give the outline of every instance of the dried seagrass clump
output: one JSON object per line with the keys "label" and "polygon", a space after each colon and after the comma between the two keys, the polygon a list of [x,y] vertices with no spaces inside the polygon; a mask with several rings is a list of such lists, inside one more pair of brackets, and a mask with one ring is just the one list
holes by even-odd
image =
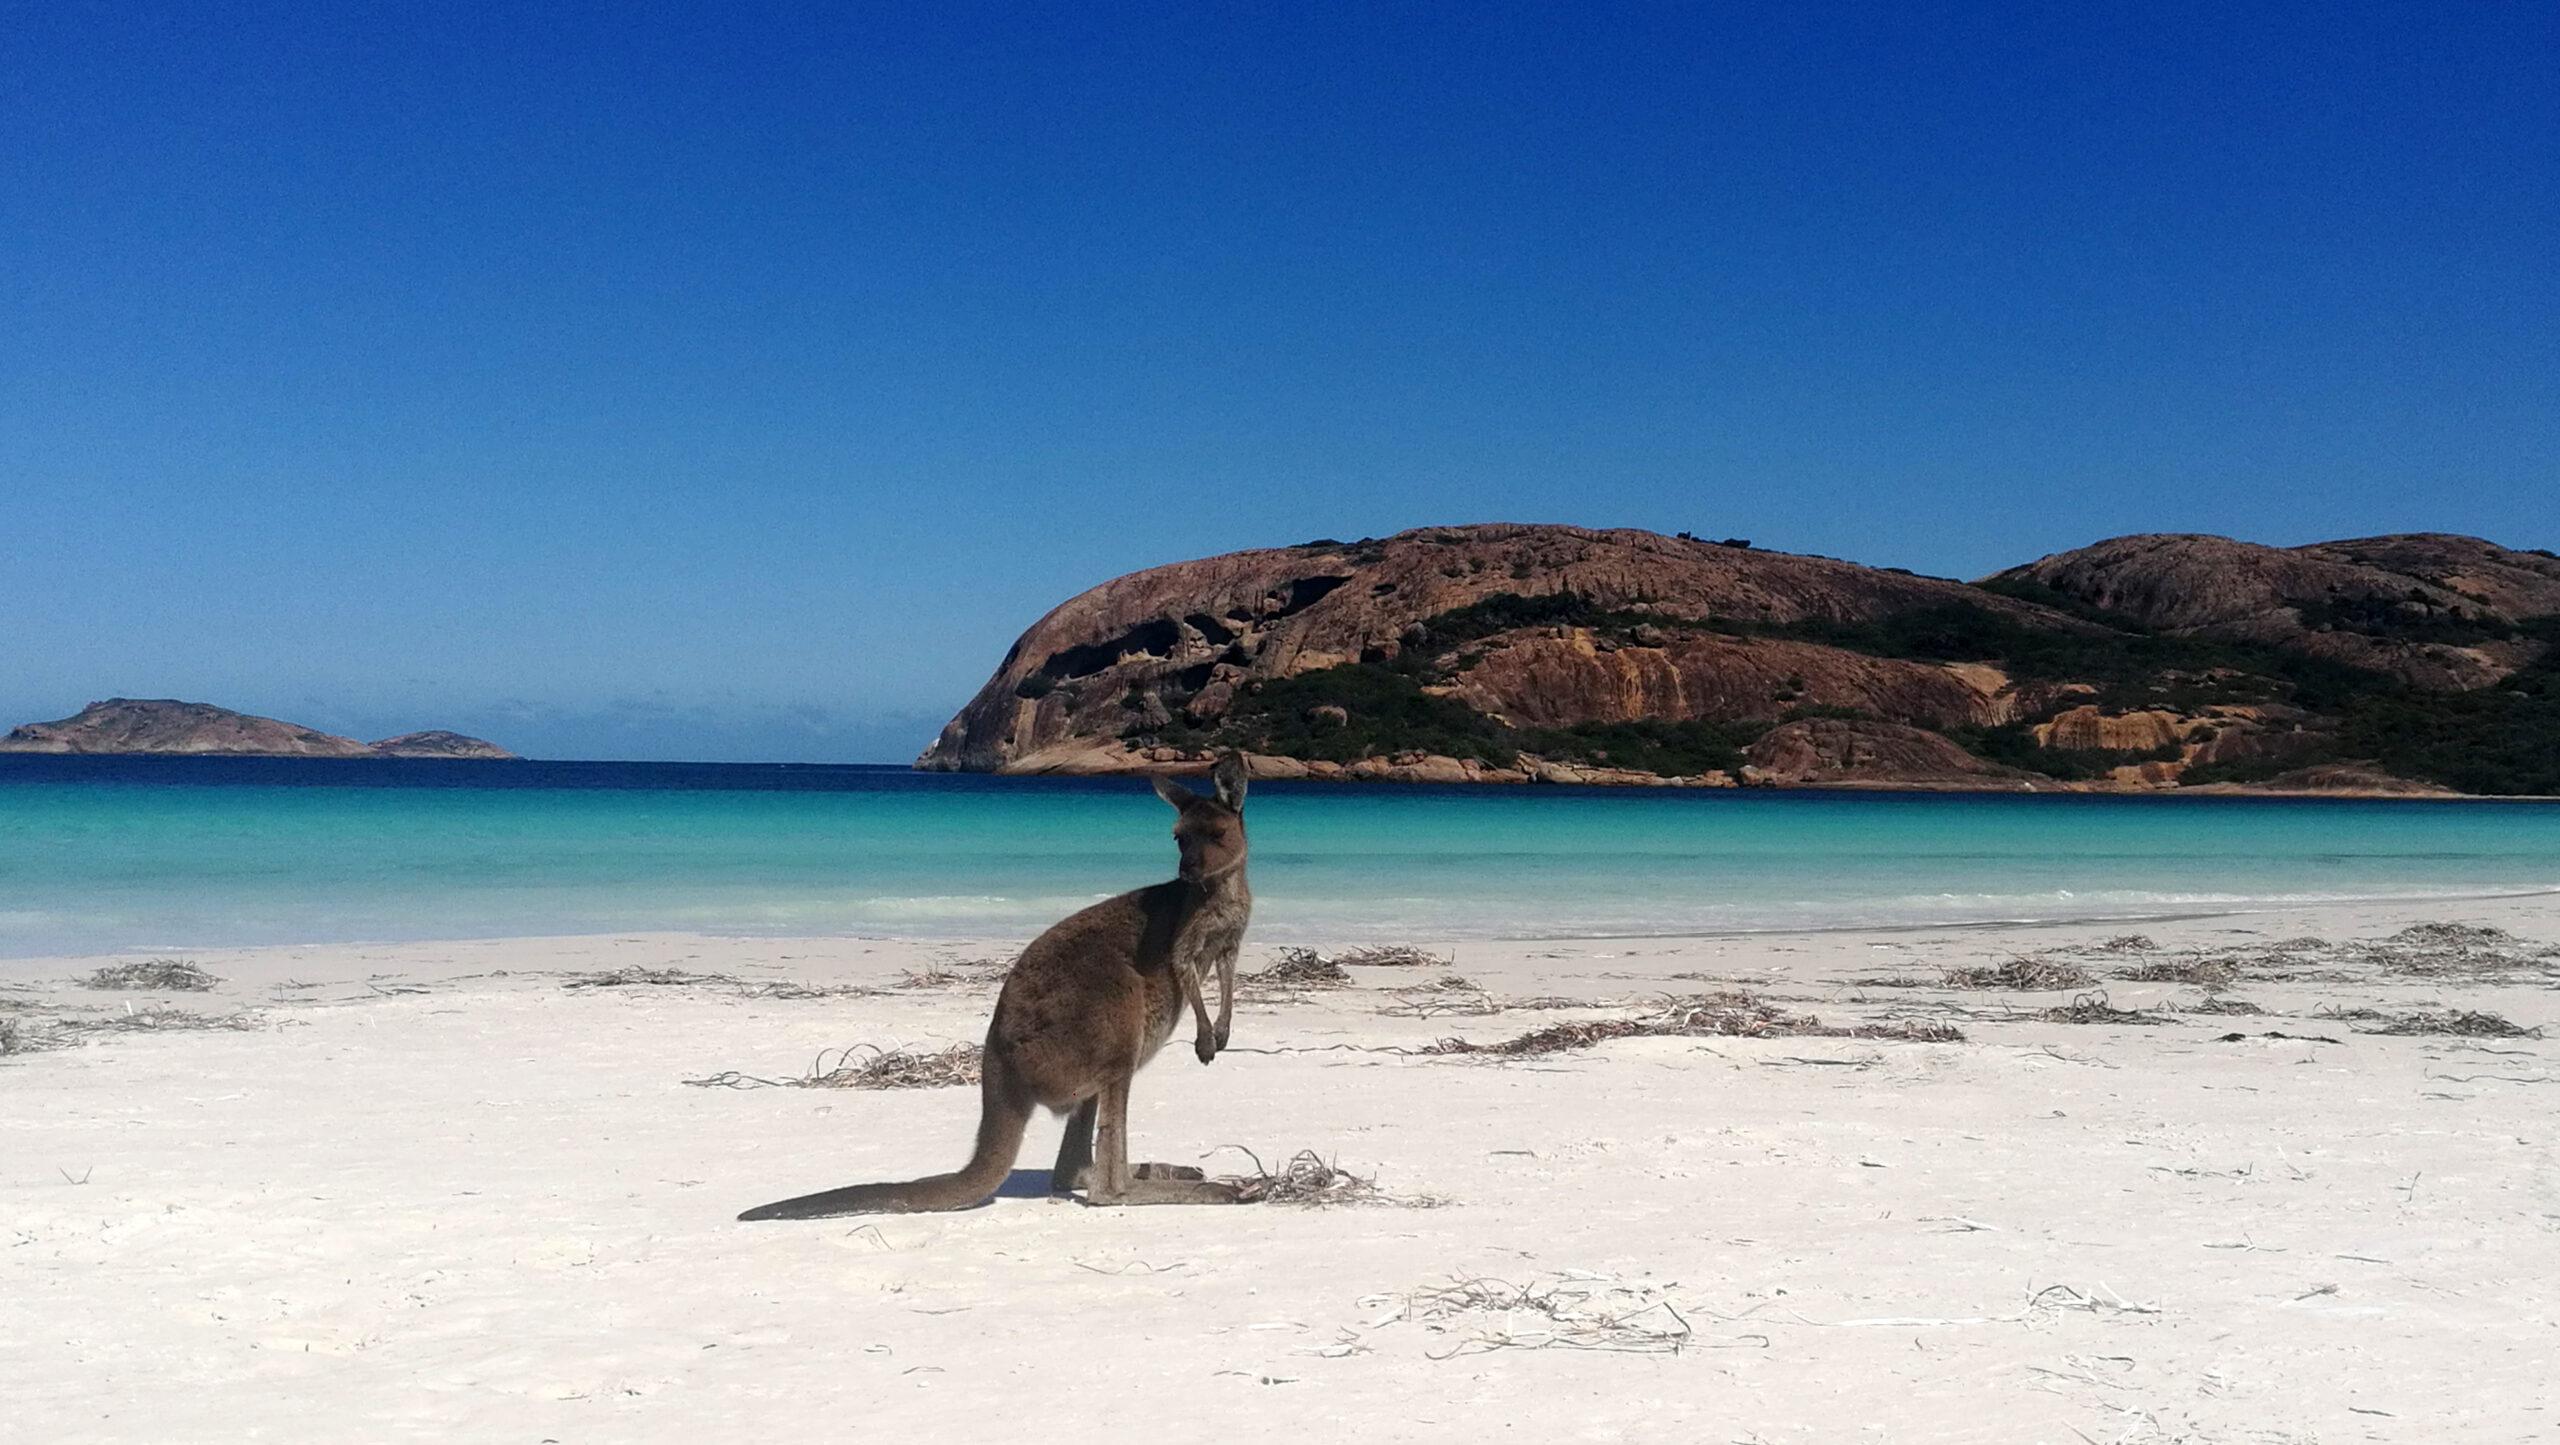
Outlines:
{"label": "dried seagrass clump", "polygon": [[172,958],[155,958],[148,960],[101,967],[82,981],[82,987],[98,990],[140,990],[196,992],[209,991],[222,980],[191,961]]}
{"label": "dried seagrass clump", "polygon": [[2070,1004],[2041,1011],[2036,1017],[2049,1021],[2075,1024],[2158,1025],[2172,1022],[2166,1015],[2144,1010],[2125,1010],[2112,1007],[2104,990],[2097,990],[2077,996]]}
{"label": "dried seagrass clump", "polygon": [[1297,990],[1347,987],[1354,981],[1341,965],[1308,948],[1292,947],[1283,950],[1276,961],[1266,969],[1246,977],[1243,982],[1259,988]]}
{"label": "dried seagrass clump", "polygon": [[1961,989],[2003,989],[2025,991],[2050,991],[2084,987],[2095,981],[2091,973],[2077,965],[2051,958],[2022,956],[2009,959],[1997,965],[1948,969],[1944,971],[1944,986]]}
{"label": "dried seagrass clump", "polygon": [[1443,1202],[1437,1198],[1393,1196],[1378,1188],[1375,1176],[1364,1176],[1345,1169],[1310,1148],[1292,1155],[1277,1171],[1266,1168],[1251,1150],[1242,1150],[1254,1163],[1253,1175],[1228,1176],[1223,1180],[1237,1189],[1238,1202],[1284,1204],[1318,1208],[1348,1205],[1382,1205],[1413,1208],[1432,1208]]}
{"label": "dried seagrass clump", "polygon": [[2240,979],[2240,969],[2235,962],[2224,958],[2194,957],[2151,962],[2121,973],[2118,977],[2130,981],[2183,983],[2213,990],[2228,987]]}
{"label": "dried seagrass clump", "polygon": [[2423,1011],[2395,1014],[2367,1008],[2328,1011],[2324,1016],[2371,1027],[2359,1027],[2358,1032],[2380,1035],[2409,1036],[2451,1036],[2485,1038],[2540,1038],[2542,1029],[2525,1027],[2496,1014],[2483,1011],[2459,1010]]}
{"label": "dried seagrass clump", "polygon": [[1536,1057],[1585,1048],[1613,1039],[1633,1037],[1840,1037],[1927,1042],[1957,1042],[1964,1036],[1949,1024],[1915,1021],[1845,1027],[1825,1026],[1813,1015],[1791,1014],[1744,994],[1724,993],[1669,1000],[1652,1012],[1631,1016],[1560,1023],[1491,1044],[1450,1037],[1416,1051],[1425,1055],[1512,1058]]}
{"label": "dried seagrass clump", "polygon": [[932,1088],[978,1084],[981,1076],[982,1048],[976,1044],[959,1044],[936,1052],[901,1049],[883,1050],[869,1044],[821,1055],[809,1074],[789,1082],[801,1087],[872,1089]]}

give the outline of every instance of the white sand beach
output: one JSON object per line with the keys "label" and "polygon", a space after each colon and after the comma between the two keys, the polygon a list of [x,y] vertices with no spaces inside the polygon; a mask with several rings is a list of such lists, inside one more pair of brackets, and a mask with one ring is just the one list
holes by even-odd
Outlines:
{"label": "white sand beach", "polygon": [[[1132,1118],[1140,1156],[1237,1174],[1311,1148],[1403,1203],[1098,1210],[1046,1195],[1055,1125],[1038,1123],[1004,1197],[962,1214],[740,1225],[738,1210],[792,1193],[950,1168],[966,1153],[977,1090],[788,1087],[841,1049],[974,1043],[995,983],[966,964],[1019,946],[661,936],[190,953],[223,981],[206,993],[99,992],[73,982],[112,958],[0,965],[0,1005],[30,1049],[0,1059],[0,1435],[32,1440],[1095,1440],[1157,1435],[1450,1440],[2514,1441],[2560,1433],[2559,1038],[2367,1033],[2415,1010],[2485,1010],[2528,1027],[2560,1024],[2560,916],[2549,899],[2322,908],[2154,924],[1444,946],[1448,968],[1354,968],[1349,988],[1246,995],[1230,1053],[1203,1068],[1180,1038],[1139,1078]],[[1448,1036],[1488,1042],[1730,989],[1834,1026],[1919,1017],[1963,1030],[1954,1044],[1807,1035],[1624,1038],[1528,1059],[1403,1053]],[[1940,988],[1940,971],[2026,956],[2083,967],[2097,983],[2045,992]],[[2451,971],[2413,974],[2341,945],[2436,919],[2515,935],[2392,954]],[[2120,974],[2238,952],[2242,975],[2223,992],[2266,1013],[2194,1014],[2205,989]],[[1452,971],[1496,1001],[1560,995],[1594,1007],[1434,1013],[1450,996],[1398,993]],[[239,1029],[62,1027],[159,1006],[241,1020]],[[2094,990],[2159,1022],[2069,1022],[2038,1015]],[[680,969],[693,981],[568,987],[617,969]],[[2137,930],[2157,946],[2093,947]]]}

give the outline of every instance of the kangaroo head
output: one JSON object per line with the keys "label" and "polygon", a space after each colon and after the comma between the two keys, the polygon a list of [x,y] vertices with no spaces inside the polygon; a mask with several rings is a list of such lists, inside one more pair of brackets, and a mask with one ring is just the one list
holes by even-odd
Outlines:
{"label": "kangaroo head", "polygon": [[1203,798],[1168,777],[1154,778],[1155,791],[1178,813],[1173,832],[1180,854],[1179,878],[1186,883],[1200,884],[1241,870],[1246,860],[1246,836],[1241,812],[1246,790],[1246,773],[1240,756],[1229,752],[1220,759],[1213,773],[1214,795]]}

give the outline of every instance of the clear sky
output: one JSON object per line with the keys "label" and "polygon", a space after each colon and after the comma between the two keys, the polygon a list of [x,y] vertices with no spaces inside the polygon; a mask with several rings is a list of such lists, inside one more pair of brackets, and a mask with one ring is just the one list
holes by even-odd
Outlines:
{"label": "clear sky", "polygon": [[2283,543],[2420,528],[2560,547],[2560,8],[2515,5],[856,5],[84,4],[0,3],[0,722],[59,716],[106,694],[192,697],[362,734],[454,725],[541,755],[891,761],[911,756],[1048,605],[1124,570],[1241,547],[1497,518],[1680,529],[1963,576],[2126,531],[2203,530]]}

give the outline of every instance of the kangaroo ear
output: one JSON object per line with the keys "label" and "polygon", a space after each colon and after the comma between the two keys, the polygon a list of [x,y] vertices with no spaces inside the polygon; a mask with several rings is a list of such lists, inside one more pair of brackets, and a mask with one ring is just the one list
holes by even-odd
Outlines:
{"label": "kangaroo ear", "polygon": [[1196,795],[1170,776],[1156,775],[1151,780],[1156,794],[1166,802],[1179,810],[1199,801]]}
{"label": "kangaroo ear", "polygon": [[1247,771],[1240,753],[1229,752],[1219,759],[1213,773],[1217,801],[1230,809],[1240,811],[1244,803],[1248,779]]}

